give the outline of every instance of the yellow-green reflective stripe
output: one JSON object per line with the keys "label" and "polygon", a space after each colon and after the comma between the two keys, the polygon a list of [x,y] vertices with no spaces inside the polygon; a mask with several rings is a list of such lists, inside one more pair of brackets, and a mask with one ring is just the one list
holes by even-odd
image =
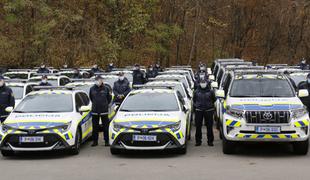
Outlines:
{"label": "yellow-green reflective stripe", "polygon": [[82,134],[82,138],[84,138],[92,131],[92,127],[90,127]]}

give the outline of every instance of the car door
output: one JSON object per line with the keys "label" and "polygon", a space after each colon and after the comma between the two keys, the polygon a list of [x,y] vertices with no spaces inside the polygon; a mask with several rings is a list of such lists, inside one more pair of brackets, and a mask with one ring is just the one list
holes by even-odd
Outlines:
{"label": "car door", "polygon": [[[227,97],[228,92],[230,84],[231,84],[232,77],[231,74],[228,74],[227,78],[226,79],[223,84],[223,89],[225,93],[225,97]],[[223,115],[226,109],[225,110],[226,106],[225,108],[226,104],[225,106],[226,100],[224,99],[220,99],[220,121],[221,123],[223,119]]]}
{"label": "car door", "polygon": [[91,132],[90,130],[92,127],[91,115],[90,112],[84,112],[82,113],[78,111],[80,107],[85,106],[90,106],[90,101],[86,93],[80,92],[78,93],[76,93],[76,98],[75,96],[76,103],[76,107],[77,111],[80,115],[81,121],[82,139],[86,138],[90,133]]}

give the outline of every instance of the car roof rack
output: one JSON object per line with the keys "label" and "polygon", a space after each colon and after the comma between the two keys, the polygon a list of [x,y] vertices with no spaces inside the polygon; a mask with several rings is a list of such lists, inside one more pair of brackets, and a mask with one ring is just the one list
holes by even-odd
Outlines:
{"label": "car roof rack", "polygon": [[34,86],[33,89],[36,90],[72,90],[76,87],[72,86]]}
{"label": "car roof rack", "polygon": [[236,66],[232,67],[226,67],[225,70],[235,70],[233,71],[238,70],[253,70],[251,69],[256,70],[260,70],[258,69],[262,70],[266,67],[263,66]]}
{"label": "car roof rack", "polygon": [[8,72],[29,72],[33,70],[30,69],[8,69]]}
{"label": "car roof rack", "polygon": [[235,61],[236,62],[240,62],[245,61],[243,59],[235,58],[227,58],[225,59],[216,59],[215,61],[219,62],[223,62],[227,61],[225,62],[231,61],[231,62]]}
{"label": "car roof rack", "polygon": [[133,85],[133,89],[174,89],[175,86],[173,85]]}
{"label": "car roof rack", "polygon": [[44,76],[42,75],[51,76],[60,76],[60,74],[58,73],[34,73],[32,77],[37,76]]}
{"label": "car roof rack", "polygon": [[87,79],[83,78],[85,79],[81,78],[82,79],[77,78],[75,79],[70,79],[72,83],[73,82],[93,82],[96,80],[92,79]]}
{"label": "car roof rack", "polygon": [[27,83],[28,81],[28,79],[9,79],[4,81],[8,82],[6,83]]}
{"label": "car roof rack", "polygon": [[182,80],[179,78],[162,78],[164,79],[158,78],[150,78],[147,80],[152,81],[175,81],[179,82]]}
{"label": "car roof rack", "polygon": [[193,68],[189,65],[178,65],[176,66],[171,66],[171,68]]}
{"label": "car roof rack", "polygon": [[234,65],[250,65],[254,64],[251,62],[246,61],[242,62],[224,62],[220,63],[221,66]]}
{"label": "car roof rack", "polygon": [[272,66],[276,67],[281,66],[288,66],[288,64],[266,64],[266,66]]}

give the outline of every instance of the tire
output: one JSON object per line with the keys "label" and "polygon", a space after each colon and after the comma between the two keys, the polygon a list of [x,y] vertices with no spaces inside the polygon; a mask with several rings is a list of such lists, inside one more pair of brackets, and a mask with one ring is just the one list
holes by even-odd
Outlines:
{"label": "tire", "polygon": [[13,156],[15,154],[14,151],[12,151],[2,150],[1,152],[2,156],[6,157]]}
{"label": "tire", "polygon": [[305,140],[307,141],[295,142],[293,144],[293,150],[294,154],[301,155],[306,155],[308,153],[309,145],[309,139]]}
{"label": "tire", "polygon": [[81,131],[79,127],[78,129],[75,136],[75,143],[71,150],[70,149],[70,154],[73,155],[78,155],[80,151],[81,141],[82,143]]}
{"label": "tire", "polygon": [[235,143],[231,141],[227,140],[223,135],[222,146],[222,150],[224,154],[234,154],[235,152],[235,150],[236,146],[235,148]]}
{"label": "tire", "polygon": [[110,148],[110,151],[112,155],[117,155],[121,153],[121,150],[119,149],[114,148]]}

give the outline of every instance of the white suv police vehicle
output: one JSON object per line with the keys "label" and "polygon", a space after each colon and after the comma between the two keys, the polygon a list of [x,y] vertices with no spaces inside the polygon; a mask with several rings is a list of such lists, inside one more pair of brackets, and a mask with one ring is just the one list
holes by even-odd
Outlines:
{"label": "white suv police vehicle", "polygon": [[112,154],[117,154],[124,150],[175,150],[179,153],[184,154],[186,153],[186,137],[187,139],[189,125],[188,110],[181,94],[172,88],[160,87],[147,87],[147,86],[140,89],[134,90],[130,92],[123,102],[111,123],[110,122],[109,135]]}
{"label": "white suv police vehicle", "polygon": [[12,112],[12,107],[9,107],[5,110],[11,113],[1,126],[0,131],[0,149],[3,156],[14,155],[14,152],[23,151],[41,151],[64,150],[68,150],[73,154],[78,154],[79,152],[81,143],[87,140],[91,136],[92,130],[92,125],[90,109],[90,100],[85,92],[77,90],[58,89],[55,87],[44,87],[44,90],[36,91],[29,93]]}
{"label": "white suv police vehicle", "polygon": [[299,90],[297,95],[292,85],[285,75],[276,71],[254,70],[244,71],[235,71],[228,79],[223,86],[223,90],[217,90],[216,95],[219,98],[223,98],[221,111],[223,115],[220,128],[223,139],[223,153],[228,154],[235,153],[235,147],[237,142],[246,142],[250,141],[259,142],[289,142],[293,144],[295,154],[305,154],[308,152],[309,126],[309,115],[306,109],[298,97],[304,97],[308,96],[308,90]]}

